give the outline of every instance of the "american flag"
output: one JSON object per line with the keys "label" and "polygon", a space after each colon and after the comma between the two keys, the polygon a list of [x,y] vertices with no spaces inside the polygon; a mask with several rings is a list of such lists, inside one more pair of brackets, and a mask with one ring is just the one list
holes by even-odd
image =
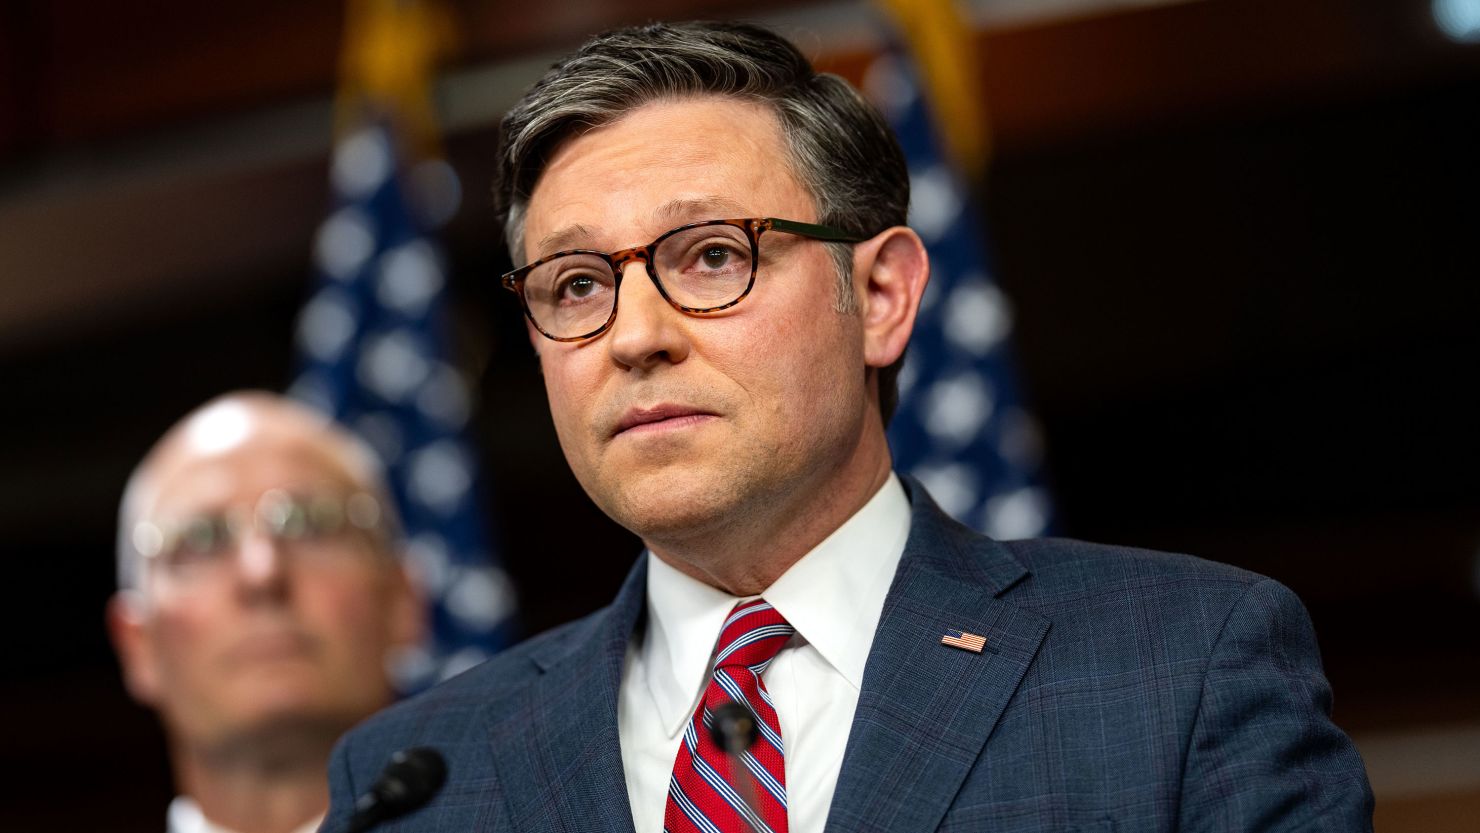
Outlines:
{"label": "american flag", "polygon": [[947,630],[941,639],[941,644],[977,653],[982,653],[986,641],[984,636],[958,630]]}
{"label": "american flag", "polygon": [[403,168],[392,131],[383,123],[370,123],[345,136],[333,149],[331,177],[335,208],[318,229],[313,253],[319,274],[317,287],[301,311],[297,331],[300,371],[290,393],[330,414],[366,440],[379,453],[385,465],[407,537],[409,555],[430,598],[431,641],[396,670],[406,688],[415,689],[475,665],[513,640],[515,600],[510,582],[491,547],[480,510],[484,503],[476,453],[464,435],[471,407],[469,391],[450,355],[443,299],[446,280],[444,257],[428,230],[454,211],[460,192],[451,169],[436,159]]}
{"label": "american flag", "polygon": [[900,49],[891,49],[875,60],[865,76],[864,90],[886,115],[900,140],[909,165],[912,195],[908,221],[926,243],[932,270],[900,380],[900,404],[888,431],[895,467],[918,478],[945,511],[966,524],[998,539],[1036,537],[1049,530],[1054,512],[1047,491],[1038,483],[1041,451],[1039,433],[1019,394],[1009,344],[1013,323],[1011,303],[994,281],[982,235],[984,231],[966,186],[944,152],[914,67]]}

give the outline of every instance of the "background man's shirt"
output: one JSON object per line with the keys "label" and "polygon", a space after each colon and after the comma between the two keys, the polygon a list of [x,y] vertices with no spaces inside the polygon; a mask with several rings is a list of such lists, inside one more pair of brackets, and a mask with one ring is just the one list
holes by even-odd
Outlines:
{"label": "background man's shirt", "polygon": [[[185,796],[177,796],[170,804],[167,815],[167,833],[234,833],[230,829],[214,824],[204,816],[196,802]],[[294,833],[315,833],[323,819],[321,815],[302,826]]]}

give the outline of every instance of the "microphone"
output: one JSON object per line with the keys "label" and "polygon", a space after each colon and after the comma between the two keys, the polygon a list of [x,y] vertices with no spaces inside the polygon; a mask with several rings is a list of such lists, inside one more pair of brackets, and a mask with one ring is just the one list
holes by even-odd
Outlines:
{"label": "microphone", "polygon": [[345,833],[363,833],[381,822],[402,815],[420,807],[429,801],[446,781],[447,769],[442,755],[431,747],[416,747],[395,752],[375,784],[356,800],[354,813],[345,829]]}
{"label": "microphone", "polygon": [[711,737],[719,747],[729,754],[737,756],[750,748],[759,737],[759,728],[752,712],[742,704],[731,701],[718,707],[711,712],[712,718],[710,729]]}
{"label": "microphone", "polygon": [[728,755],[731,771],[731,781],[737,788],[750,814],[745,820],[752,831],[761,831],[763,817],[756,796],[754,779],[740,757],[759,739],[760,730],[755,716],[751,710],[738,702],[730,701],[711,710],[710,735],[717,746]]}

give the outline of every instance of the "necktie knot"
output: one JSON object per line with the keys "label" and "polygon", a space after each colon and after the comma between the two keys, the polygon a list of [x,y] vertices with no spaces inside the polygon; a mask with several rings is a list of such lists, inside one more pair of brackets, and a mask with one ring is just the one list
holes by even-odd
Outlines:
{"label": "necktie knot", "polygon": [[745,667],[760,675],[796,630],[763,598],[737,604],[722,627],[715,662],[715,669]]}

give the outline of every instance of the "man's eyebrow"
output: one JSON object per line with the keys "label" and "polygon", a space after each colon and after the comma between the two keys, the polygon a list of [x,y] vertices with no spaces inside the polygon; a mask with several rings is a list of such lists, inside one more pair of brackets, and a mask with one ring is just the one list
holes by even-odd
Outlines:
{"label": "man's eyebrow", "polygon": [[543,237],[539,242],[536,251],[536,257],[542,257],[548,254],[572,248],[578,248],[589,247],[589,243],[597,234],[592,227],[577,223],[563,228]]}
{"label": "man's eyebrow", "polygon": [[[684,223],[714,219],[726,219],[744,215],[747,209],[734,200],[718,196],[676,199],[663,203],[654,213],[662,222],[680,225]],[[598,237],[596,228],[580,223],[576,223],[548,234],[539,241],[536,251],[536,257],[543,257],[556,252],[576,248],[593,248],[592,241]]]}
{"label": "man's eyebrow", "polygon": [[592,238],[596,238],[596,230],[583,223],[574,223],[556,231],[550,232],[540,239],[540,243],[536,248],[536,257],[542,257],[569,249],[590,249]]}
{"label": "man's eyebrow", "polygon": [[734,200],[718,196],[706,196],[706,197],[671,200],[658,208],[656,214],[666,222],[678,223],[716,219],[726,219],[745,215],[747,209]]}

